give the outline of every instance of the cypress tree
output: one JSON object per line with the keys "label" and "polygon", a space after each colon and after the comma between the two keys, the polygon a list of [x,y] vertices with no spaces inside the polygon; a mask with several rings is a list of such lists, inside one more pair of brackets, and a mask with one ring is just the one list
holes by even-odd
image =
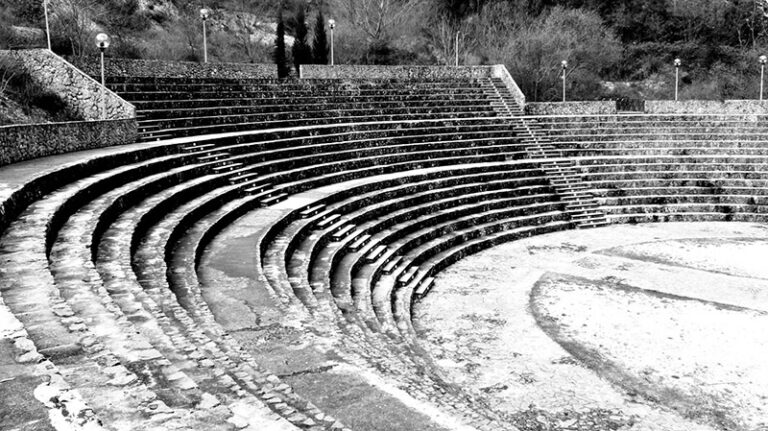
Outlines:
{"label": "cypress tree", "polygon": [[329,49],[327,37],[325,29],[325,19],[321,8],[317,15],[314,31],[313,49],[314,61],[317,64],[328,64],[329,58]]}
{"label": "cypress tree", "polygon": [[285,41],[285,26],[283,18],[283,6],[281,1],[279,6],[277,28],[277,33],[275,43],[275,49],[273,53],[273,59],[277,66],[278,78],[283,79],[288,77],[290,73],[290,70],[287,64]]}
{"label": "cypress tree", "polygon": [[297,9],[296,14],[295,40],[292,50],[294,65],[298,76],[301,64],[308,64],[312,62],[312,57],[311,50],[307,41],[308,31],[306,20],[304,5],[300,5]]}

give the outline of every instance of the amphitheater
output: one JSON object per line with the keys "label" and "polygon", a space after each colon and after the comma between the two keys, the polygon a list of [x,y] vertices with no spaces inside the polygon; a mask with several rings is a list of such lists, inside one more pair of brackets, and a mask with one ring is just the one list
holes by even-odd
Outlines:
{"label": "amphitheater", "polygon": [[[768,144],[768,110],[707,110],[700,112],[585,112],[587,104],[562,104],[574,112],[538,114],[527,109],[524,97],[503,67],[316,67],[303,70],[301,79],[280,81],[256,74],[231,76],[222,64],[194,76],[131,73],[131,68],[110,68],[106,86],[135,108],[136,143],[99,146],[23,160],[0,167],[0,429],[17,430],[768,430],[768,266]],[[4,151],[25,145],[6,141]]]}

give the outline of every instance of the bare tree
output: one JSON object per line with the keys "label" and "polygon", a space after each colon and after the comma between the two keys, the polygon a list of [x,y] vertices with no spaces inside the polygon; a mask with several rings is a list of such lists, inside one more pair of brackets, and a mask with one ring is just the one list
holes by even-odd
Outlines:
{"label": "bare tree", "polygon": [[[179,32],[186,48],[186,53],[182,59],[192,61],[201,61],[200,51],[202,50],[202,25],[200,21],[198,4],[191,0],[177,2],[177,8],[179,16],[175,30]],[[213,26],[208,27],[213,29]]]}
{"label": "bare tree", "polygon": [[75,56],[82,56],[93,49],[92,41],[96,28],[93,21],[99,17],[91,15],[98,9],[95,1],[91,0],[61,0],[56,9],[54,14],[52,34],[56,35],[63,40],[67,44],[71,54]]}
{"label": "bare tree", "polygon": [[254,41],[254,35],[248,30],[260,25],[262,23],[256,22],[256,17],[264,17],[272,15],[274,7],[268,2],[256,0],[236,0],[234,3],[237,22],[241,30],[237,36],[240,44],[250,62],[264,61],[265,47],[261,41]]}
{"label": "bare tree", "polygon": [[459,21],[453,20],[445,16],[438,17],[429,25],[425,28],[424,32],[429,44],[430,49],[439,62],[448,65],[454,65],[457,54],[456,50],[458,49],[458,58],[463,58],[475,48],[475,39],[471,36],[472,28],[466,21]]}
{"label": "bare tree", "polygon": [[343,19],[362,32],[368,40],[369,44],[391,40],[398,30],[408,26],[421,16],[421,9],[427,6],[427,2],[420,0],[334,0],[336,4],[334,9],[340,12]]}
{"label": "bare tree", "polygon": [[8,87],[11,83],[17,74],[20,67],[17,63],[9,58],[0,60],[0,94],[5,94]]}
{"label": "bare tree", "polygon": [[561,90],[561,60],[568,60],[566,78],[572,94],[576,97],[599,93],[599,74],[617,62],[621,54],[621,45],[615,36],[604,25],[601,18],[594,12],[556,7],[550,13],[531,20],[521,19],[505,32],[498,32],[505,24],[497,22],[496,13],[485,15],[476,25],[479,41],[478,45],[491,61],[504,63],[515,78],[523,91],[532,101],[558,100]]}

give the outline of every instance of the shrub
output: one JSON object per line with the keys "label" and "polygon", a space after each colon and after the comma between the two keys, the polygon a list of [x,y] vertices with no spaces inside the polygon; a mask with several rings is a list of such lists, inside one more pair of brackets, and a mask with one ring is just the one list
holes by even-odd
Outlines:
{"label": "shrub", "polygon": [[295,23],[295,40],[292,49],[293,61],[297,76],[299,75],[300,69],[300,65],[312,63],[312,53],[309,45],[307,41],[308,31],[306,23],[305,9],[304,5],[300,5],[296,10]]}
{"label": "shrub", "polygon": [[283,14],[282,9],[283,7],[282,2],[279,7],[277,23],[277,33],[275,41],[275,48],[273,54],[273,59],[277,66],[278,78],[283,79],[288,77],[290,73],[290,70],[287,63],[285,41],[285,24],[283,18]]}
{"label": "shrub", "polygon": [[601,74],[610,69],[619,60],[621,53],[621,45],[613,33],[604,26],[602,20],[596,13],[584,10],[556,7],[550,13],[542,15],[529,23],[521,21],[502,33],[490,33],[489,37],[504,37],[503,41],[495,40],[485,45],[493,47],[488,56],[491,60],[505,63],[525,94],[532,100],[557,100],[561,95],[561,60],[567,60],[569,64],[567,70],[568,98],[579,100],[589,99],[599,95]]}
{"label": "shrub", "polygon": [[326,24],[322,9],[320,9],[317,14],[314,30],[313,47],[313,58],[315,64],[328,64],[329,60],[329,49],[327,37],[325,29]]}

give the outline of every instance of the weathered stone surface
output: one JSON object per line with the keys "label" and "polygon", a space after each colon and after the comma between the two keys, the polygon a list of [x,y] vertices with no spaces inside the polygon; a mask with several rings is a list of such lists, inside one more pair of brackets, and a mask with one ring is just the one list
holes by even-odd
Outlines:
{"label": "weathered stone surface", "polygon": [[764,115],[768,114],[768,101],[750,100],[732,100],[718,101],[696,100],[685,101],[663,100],[649,100],[645,102],[645,112],[653,114],[717,114],[721,115],[736,114],[745,114]]}
{"label": "weathered stone surface", "polygon": [[[236,79],[277,78],[276,66],[272,64],[226,63],[175,62],[155,60],[146,60],[115,58],[105,58],[105,76],[117,76],[169,78],[205,78]],[[100,63],[97,57],[85,58],[69,58],[73,64],[84,72],[92,76],[98,76],[100,72]]]}
{"label": "weathered stone surface", "polygon": [[446,79],[479,78],[492,77],[494,66],[465,66],[461,67],[437,66],[383,66],[361,65],[336,65],[332,66],[320,65],[301,65],[301,78],[306,79],[405,79],[411,80],[426,79]]}
{"label": "weathered stone surface", "polygon": [[545,115],[584,115],[607,114],[615,114],[617,111],[615,101],[581,101],[577,102],[541,102],[529,103],[525,105],[525,114],[534,116]]}
{"label": "weathered stone surface", "polygon": [[135,117],[135,108],[130,104],[111,91],[103,87],[96,81],[57,55],[46,49],[36,49],[17,51],[0,51],[0,58],[11,58],[19,62],[26,70],[34,82],[57,95],[64,101],[66,109],[72,118],[80,118],[85,120],[127,119]]}
{"label": "weathered stone surface", "polygon": [[0,166],[36,158],[64,153],[133,143],[137,135],[137,125],[135,119],[123,119],[121,120],[95,121],[88,121],[0,127]]}
{"label": "weathered stone surface", "polygon": [[753,384],[767,374],[759,354],[768,342],[763,332],[750,330],[764,326],[767,297],[763,289],[766,271],[761,259],[766,248],[763,225],[740,223],[678,223],[623,226],[543,235],[499,246],[467,258],[439,275],[434,293],[417,304],[414,314],[420,336],[444,370],[463,385],[490,394],[493,404],[512,413],[516,424],[522,429],[621,429],[632,421],[637,429],[695,430],[730,429],[760,429],[765,420],[765,387]]}
{"label": "weathered stone surface", "polygon": [[507,88],[519,106],[525,106],[525,96],[504,65],[499,64],[488,66],[463,66],[459,67],[439,66],[383,66],[361,65],[336,65],[332,66],[320,65],[300,65],[300,78],[305,79],[385,79],[412,80],[427,79],[431,80],[440,79],[464,79],[493,78],[500,79]]}

